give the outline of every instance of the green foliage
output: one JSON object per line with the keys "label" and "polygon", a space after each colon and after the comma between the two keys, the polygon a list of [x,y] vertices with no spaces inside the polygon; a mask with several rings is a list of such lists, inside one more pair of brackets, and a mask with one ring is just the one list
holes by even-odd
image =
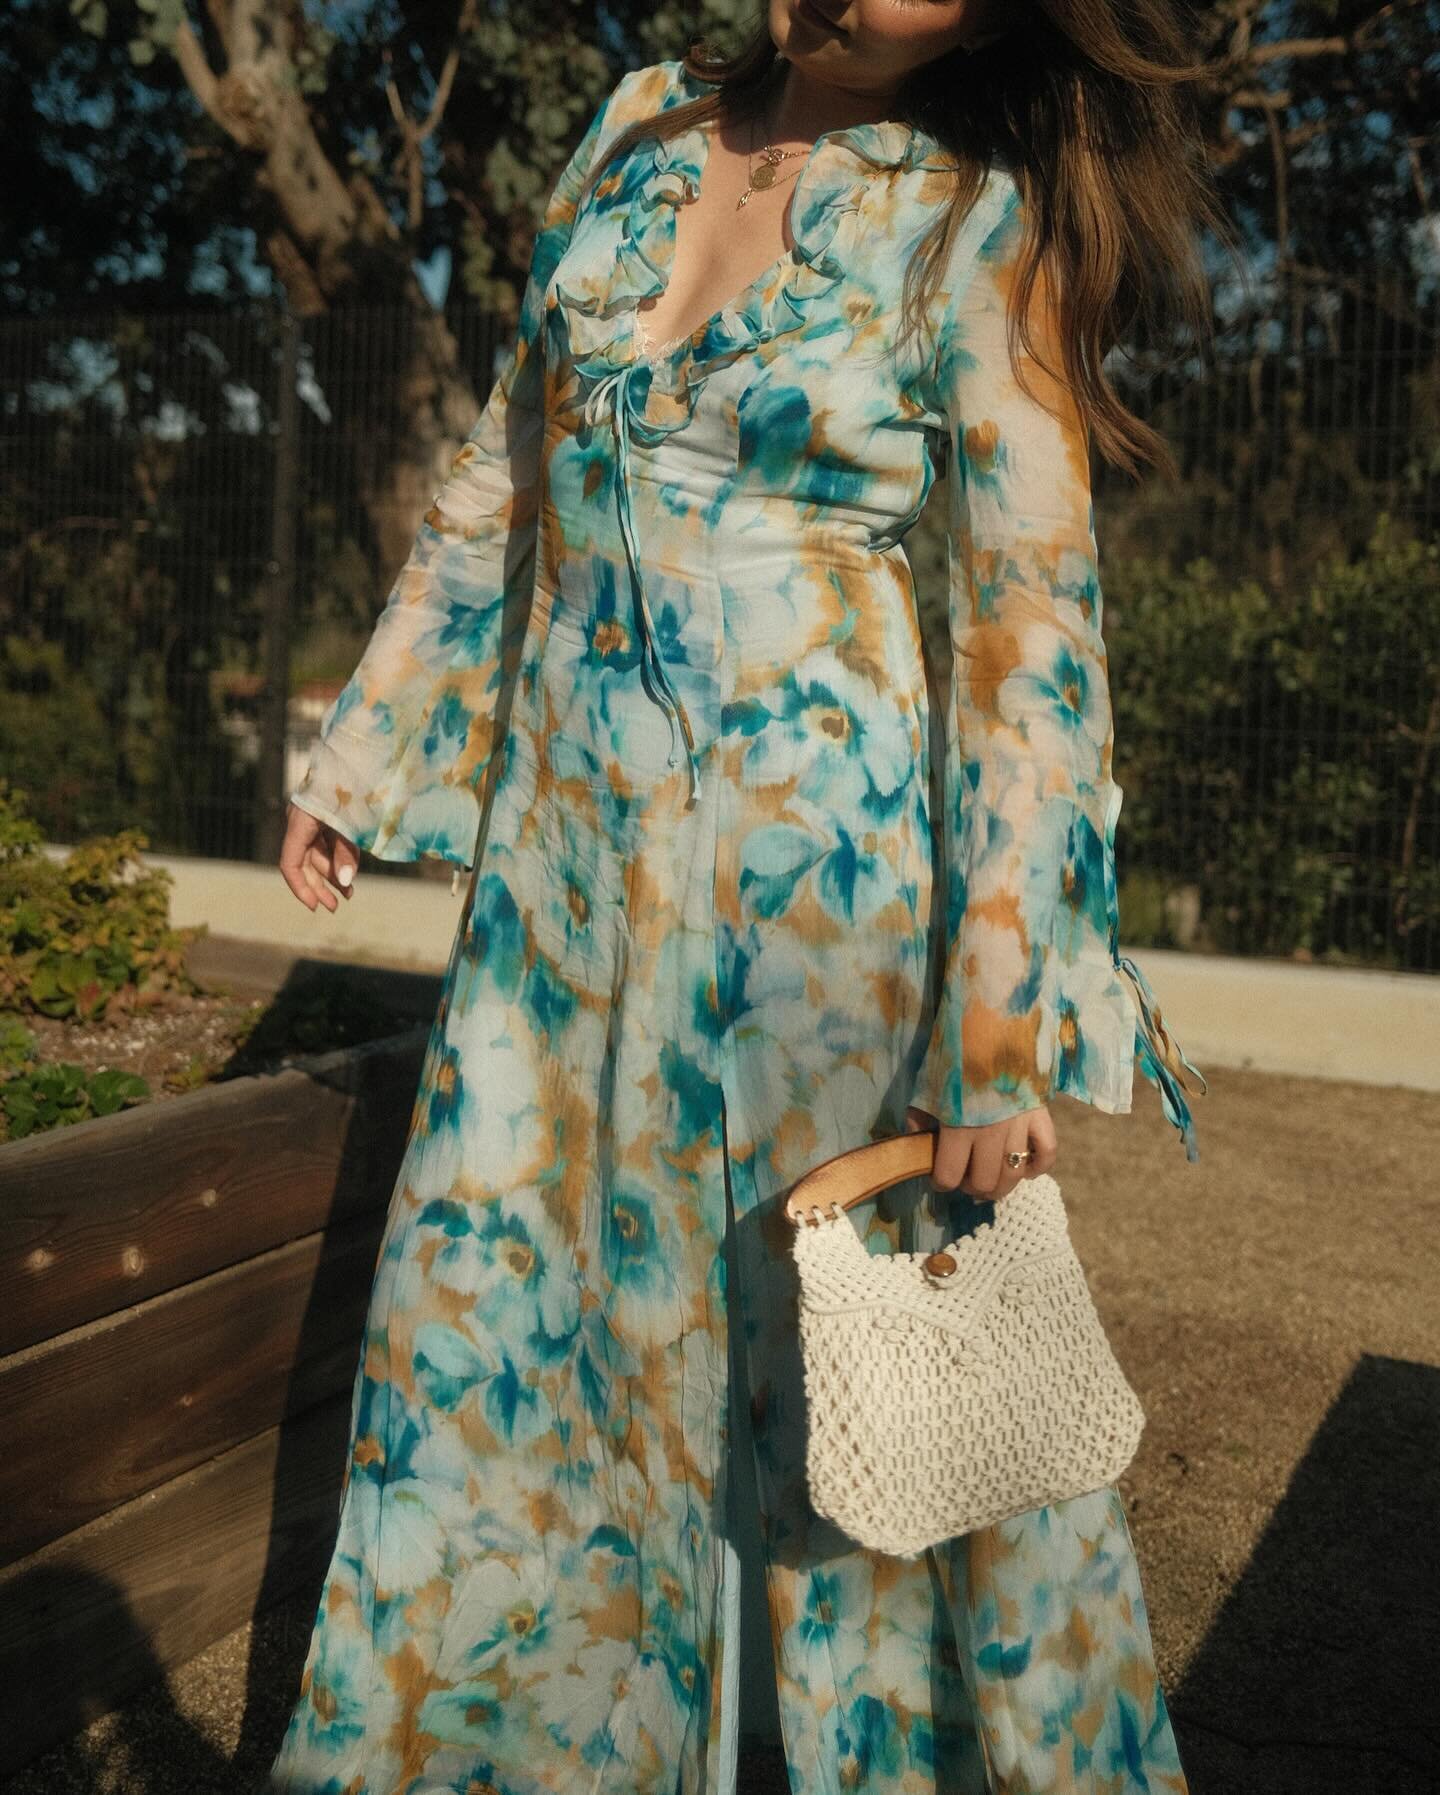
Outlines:
{"label": "green foliage", "polygon": [[151,1094],[146,1080],[112,1068],[88,1074],[83,1067],[66,1062],[39,1064],[35,1038],[16,1015],[0,1014],[0,1141],[22,1138],[36,1132],[112,1113]]}
{"label": "green foliage", "polygon": [[[1422,967],[1435,960],[1440,906],[1433,840],[1440,789],[1440,545],[1414,539],[1383,513],[1362,555],[1329,557],[1299,591],[1274,596],[1252,581],[1228,582],[1212,562],[1198,559],[1180,571],[1140,557],[1108,562],[1103,583],[1117,730],[1116,775],[1126,792],[1116,857],[1171,888],[1196,887],[1201,921],[1199,944],[1224,951]],[[1172,922],[1156,923],[1152,901],[1126,902],[1130,884],[1122,874],[1122,930],[1136,944],[1174,940]]]}
{"label": "green foliage", "polygon": [[128,811],[116,777],[120,761],[92,673],[69,667],[62,646],[12,634],[0,637],[0,759],[13,783],[36,795],[33,809],[44,834],[54,836],[110,830],[122,826]]}
{"label": "green foliage", "polygon": [[198,931],[172,929],[169,922],[170,875],[162,869],[144,867],[137,857],[148,843],[138,830],[92,839],[71,850],[64,860],[53,860],[39,850],[39,836],[27,814],[24,793],[0,779],[0,1011],[29,1011],[50,1017],[84,1019],[103,1016],[118,994],[147,990],[196,988],[183,967],[184,948]]}
{"label": "green foliage", "polygon": [[1119,881],[1118,900],[1124,927],[1124,943],[1140,945],[1174,945],[1167,899],[1167,880],[1153,873],[1141,871],[1130,874]]}
{"label": "green foliage", "polygon": [[43,834],[37,823],[26,812],[22,804],[23,794],[19,792],[9,793],[9,780],[0,780],[0,866],[36,853],[43,844]]}
{"label": "green foliage", "polygon": [[18,1015],[0,1012],[0,1075],[8,1076],[24,1068],[38,1056],[34,1033],[24,1025]]}
{"label": "green foliage", "polygon": [[[51,348],[56,377],[70,397],[45,431],[29,438],[0,499],[0,529],[16,540],[9,583],[0,582],[0,768],[31,795],[31,812],[50,839],[69,841],[133,826],[172,849],[211,854],[249,851],[249,833],[235,841],[257,773],[218,686],[221,669],[242,671],[254,665],[262,574],[241,545],[217,539],[213,519],[216,492],[223,490],[238,516],[267,518],[273,466],[251,437],[227,427],[220,373],[200,357],[205,378],[165,348],[164,331],[134,317],[82,344],[73,331]],[[206,421],[184,444],[162,438],[157,412],[179,402]],[[92,388],[96,366],[110,371],[103,391],[123,401],[123,422]],[[56,510],[86,512],[67,529]],[[265,335],[250,334],[251,347],[264,354]]]}
{"label": "green foliage", "polygon": [[136,1075],[112,1069],[91,1073],[71,1063],[50,1062],[22,1069],[0,1084],[0,1141],[21,1139],[32,1134],[113,1113],[150,1095],[149,1084]]}

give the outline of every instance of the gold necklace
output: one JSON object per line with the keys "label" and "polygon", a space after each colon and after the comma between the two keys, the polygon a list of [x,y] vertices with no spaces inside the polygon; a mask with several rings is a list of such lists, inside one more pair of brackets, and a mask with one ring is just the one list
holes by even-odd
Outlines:
{"label": "gold necklace", "polygon": [[761,153],[762,159],[757,168],[754,159],[754,119],[752,115],[749,132],[750,140],[747,158],[748,184],[737,203],[737,210],[743,208],[756,190],[769,190],[782,178],[794,178],[802,171],[798,169],[784,177],[778,175],[779,165],[785,160],[809,155],[809,148],[784,152],[767,142]]}

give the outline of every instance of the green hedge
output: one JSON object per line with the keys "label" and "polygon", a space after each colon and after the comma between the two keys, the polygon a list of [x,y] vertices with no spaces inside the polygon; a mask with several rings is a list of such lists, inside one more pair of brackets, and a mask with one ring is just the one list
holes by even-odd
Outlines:
{"label": "green hedge", "polygon": [[[1125,942],[1426,970],[1440,969],[1440,544],[1417,540],[1382,513],[1362,554],[1323,562],[1301,590],[1279,595],[1204,558],[1177,569],[1160,557],[1106,557],[1101,533],[1101,578],[1116,727],[1115,776],[1126,792],[1116,843]],[[908,539],[930,650],[942,652],[945,600],[943,507],[933,507]]]}

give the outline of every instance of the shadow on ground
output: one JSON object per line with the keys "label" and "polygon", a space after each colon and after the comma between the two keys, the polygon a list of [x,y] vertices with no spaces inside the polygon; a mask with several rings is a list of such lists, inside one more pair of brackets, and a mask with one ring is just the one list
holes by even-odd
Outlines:
{"label": "shadow on ground", "polygon": [[[160,1788],[172,1766],[184,1764],[189,1789],[225,1791],[235,1787],[230,1760],[178,1707],[147,1638],[122,1591],[105,1578],[69,1565],[26,1571],[7,1588],[6,1600],[28,1626],[42,1626],[47,1613],[83,1618],[84,1628],[71,1636],[67,1675],[49,1674],[45,1680],[51,1733],[69,1737],[68,1745],[41,1758],[6,1787],[90,1794],[123,1775],[127,1788]],[[96,1693],[110,1689],[103,1658],[120,1651],[150,1669],[145,1700],[105,1715],[106,1699]]]}
{"label": "shadow on ground", "polygon": [[1432,1521],[1440,1511],[1440,1369],[1368,1355],[1355,1367],[1301,1462],[1250,1560],[1170,1700],[1188,1774],[1198,1792],[1262,1791],[1270,1795],[1433,1795],[1440,1786],[1440,1535]]}
{"label": "shadow on ground", "polygon": [[[1169,1701],[1194,1795],[1436,1795],[1440,1784],[1440,1533],[1421,1519],[1440,1512],[1440,1369],[1369,1355],[1357,1365],[1307,1451],[1242,1575]],[[188,1667],[187,1703],[204,1713],[204,1728],[188,1717],[164,1678],[118,1712],[96,1722],[86,1702],[85,1662],[77,1662],[71,1691],[73,1739],[4,1785],[15,1795],[256,1795],[281,1738],[302,1668],[318,1587],[284,1601]],[[127,1626],[123,1604],[76,1572],[24,1591],[27,1601],[81,1606],[95,1614],[97,1640]],[[756,1740],[742,1758],[741,1795],[785,1795],[788,1785],[779,1751]],[[207,1736],[235,1698],[243,1706],[233,1757]]]}

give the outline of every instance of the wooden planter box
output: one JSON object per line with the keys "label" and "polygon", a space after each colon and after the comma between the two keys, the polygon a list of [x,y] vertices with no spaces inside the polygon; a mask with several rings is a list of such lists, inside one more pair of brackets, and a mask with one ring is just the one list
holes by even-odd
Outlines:
{"label": "wooden planter box", "polygon": [[0,1568],[0,1775],[13,1769],[321,1573],[333,1543],[353,1381],[381,1232],[410,1125],[428,1030],[419,1025],[403,1036],[310,1059],[277,1073],[235,1080],[0,1148]]}

